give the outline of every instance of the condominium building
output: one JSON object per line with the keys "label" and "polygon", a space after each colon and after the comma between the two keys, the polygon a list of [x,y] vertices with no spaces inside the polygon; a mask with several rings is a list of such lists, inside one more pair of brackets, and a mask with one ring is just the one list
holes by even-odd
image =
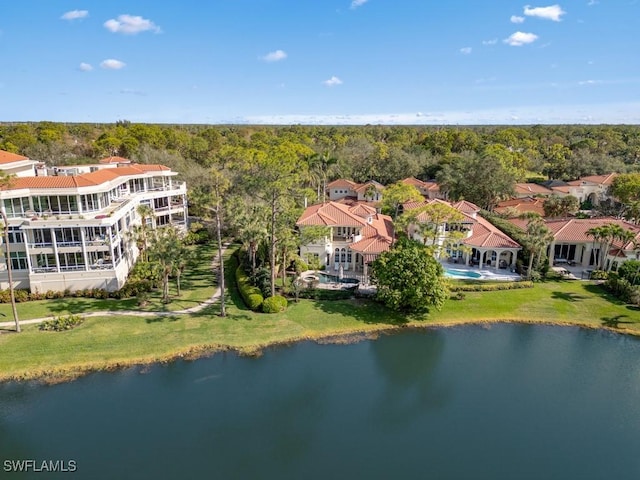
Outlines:
{"label": "condominium building", "polygon": [[[144,220],[151,226],[174,225],[185,230],[187,223],[186,184],[174,180],[177,173],[162,165],[133,164],[128,160],[117,157],[105,159],[97,164],[51,168],[22,156],[0,151],[0,170],[12,175],[11,183],[0,190],[0,206],[7,217],[10,257],[15,288],[22,288],[37,292],[99,288],[113,291],[122,287],[139,254],[130,232],[143,221],[137,211],[139,205],[148,205],[154,215]],[[0,289],[8,288],[6,261],[0,263]],[[0,248],[3,255],[6,249]]]}

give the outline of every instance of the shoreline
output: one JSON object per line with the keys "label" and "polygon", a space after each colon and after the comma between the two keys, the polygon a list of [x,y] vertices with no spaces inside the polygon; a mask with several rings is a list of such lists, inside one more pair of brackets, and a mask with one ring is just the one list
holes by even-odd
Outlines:
{"label": "shoreline", "polygon": [[358,328],[340,332],[328,332],[311,335],[301,335],[275,341],[244,346],[235,346],[215,343],[195,345],[151,358],[142,358],[131,360],[99,362],[65,366],[61,368],[44,369],[16,374],[4,375],[0,372],[0,384],[32,382],[45,385],[51,385],[73,381],[89,374],[103,372],[114,372],[136,367],[141,369],[182,360],[192,361],[209,357],[224,352],[232,352],[238,355],[258,357],[268,348],[289,346],[301,342],[309,341],[321,344],[346,345],[368,340],[376,340],[380,336],[407,330],[439,329],[468,326],[510,324],[541,325],[556,327],[569,327],[605,331],[622,335],[640,337],[640,331],[620,327],[600,326],[578,321],[560,321],[513,319],[438,321],[431,322],[413,321],[400,325],[383,325],[378,328]]}

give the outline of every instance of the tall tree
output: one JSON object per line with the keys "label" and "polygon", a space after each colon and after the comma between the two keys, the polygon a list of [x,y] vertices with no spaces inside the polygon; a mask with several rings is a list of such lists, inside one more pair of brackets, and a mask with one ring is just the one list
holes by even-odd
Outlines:
{"label": "tall tree", "polygon": [[[538,265],[543,255],[543,252],[554,239],[553,235],[546,225],[543,219],[538,214],[532,213],[526,213],[520,217],[527,220],[525,235],[523,239],[523,245],[529,255],[529,260],[527,272],[527,278],[531,279],[533,272],[533,267],[534,259],[537,255]],[[553,251],[549,253],[553,256]]]}
{"label": "tall tree", "polygon": [[372,280],[377,286],[376,298],[390,308],[396,310],[419,311],[427,309],[432,306],[438,309],[443,305],[448,293],[443,276],[444,270],[441,264],[433,257],[431,249],[413,240],[406,238],[400,238],[390,250],[381,254],[372,264]]}
{"label": "tall tree", "polygon": [[304,194],[301,182],[301,177],[304,172],[306,165],[302,160],[313,152],[303,145],[284,142],[275,146],[256,152],[248,169],[247,183],[252,194],[256,196],[267,204],[269,209],[268,236],[269,241],[270,287],[271,296],[275,296],[275,289],[277,270],[278,229],[282,218],[300,203]]}
{"label": "tall tree", "polygon": [[169,303],[169,280],[171,275],[175,274],[176,266],[176,259],[184,255],[184,252],[187,248],[177,230],[171,226],[165,226],[152,231],[148,254],[150,260],[156,263],[159,267],[162,280],[162,303]]}
{"label": "tall tree", "polygon": [[446,192],[451,200],[467,200],[487,210],[492,210],[500,200],[508,198],[512,195],[516,178],[513,172],[503,166],[501,161],[492,155],[484,157],[473,153],[467,153],[455,157],[448,163],[443,165],[436,178],[440,186],[441,191]]}
{"label": "tall tree", "polygon": [[401,182],[398,182],[385,188],[381,204],[383,213],[391,215],[394,221],[397,219],[400,212],[401,206],[405,203],[413,201],[418,202],[424,200],[418,189],[415,186]]}
{"label": "tall tree", "polygon": [[223,254],[224,250],[222,239],[222,234],[225,212],[225,200],[231,186],[231,184],[223,169],[213,167],[209,172],[206,184],[201,185],[198,191],[194,193],[194,197],[205,214],[212,217],[214,221],[219,263],[218,278],[221,293],[220,300],[220,316],[225,318],[226,312],[225,291],[226,293],[224,262]]}

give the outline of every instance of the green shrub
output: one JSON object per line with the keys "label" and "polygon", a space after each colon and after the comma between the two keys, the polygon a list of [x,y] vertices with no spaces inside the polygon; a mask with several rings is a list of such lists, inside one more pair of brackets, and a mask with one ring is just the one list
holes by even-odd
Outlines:
{"label": "green shrub", "polygon": [[451,285],[448,289],[452,292],[471,292],[494,291],[528,288],[532,288],[534,285],[532,281],[520,281],[518,282],[511,282],[489,283],[485,284],[481,283],[465,285],[466,284],[456,285]]}
{"label": "green shrub", "polygon": [[307,289],[300,291],[299,298],[311,299],[320,300],[344,300],[349,299],[354,296],[356,288],[351,288],[347,289],[336,290],[316,289]]}
{"label": "green shrub", "polygon": [[249,278],[245,273],[241,266],[236,268],[235,275],[237,286],[241,296],[247,307],[255,311],[259,310],[264,300],[260,289],[251,285]]}
{"label": "green shrub", "polygon": [[608,272],[601,270],[594,270],[591,274],[590,279],[595,280],[607,280],[608,276]]}
{"label": "green shrub", "polygon": [[288,304],[287,299],[279,295],[275,295],[264,300],[262,307],[262,311],[265,313],[278,313],[286,310]]}
{"label": "green shrub", "polygon": [[293,265],[294,269],[297,274],[299,274],[308,270],[309,270],[309,266],[305,261],[298,257],[294,260]]}
{"label": "green shrub", "polygon": [[84,319],[79,315],[70,315],[66,316],[61,316],[57,317],[53,320],[45,321],[39,324],[38,329],[45,331],[62,331],[69,330],[76,327],[83,323]]}
{"label": "green shrub", "polygon": [[25,302],[29,301],[29,292],[30,291],[26,290],[19,289],[14,291],[15,301],[18,302]]}

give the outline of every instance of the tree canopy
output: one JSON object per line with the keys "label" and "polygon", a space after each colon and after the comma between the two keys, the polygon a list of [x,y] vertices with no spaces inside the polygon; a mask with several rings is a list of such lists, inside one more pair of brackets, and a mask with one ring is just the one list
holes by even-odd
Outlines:
{"label": "tree canopy", "polygon": [[449,294],[443,276],[444,270],[442,266],[434,257],[431,249],[413,240],[406,238],[400,238],[395,244],[391,250],[383,253],[373,262],[371,275],[373,281],[377,286],[376,298],[390,308],[394,310],[405,311],[424,311],[432,307],[440,309]]}

